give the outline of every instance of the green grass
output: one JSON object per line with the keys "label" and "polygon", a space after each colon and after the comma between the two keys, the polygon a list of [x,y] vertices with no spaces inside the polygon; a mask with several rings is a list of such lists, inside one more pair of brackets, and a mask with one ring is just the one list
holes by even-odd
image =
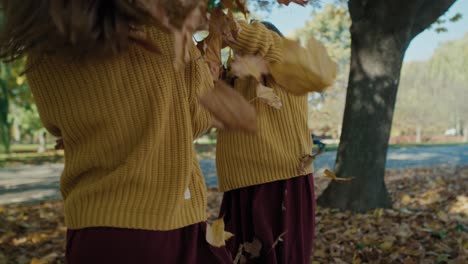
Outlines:
{"label": "green grass", "polygon": [[[11,147],[11,151],[12,153],[27,152],[36,152],[39,146],[38,144],[13,144]],[[47,144],[47,149],[54,149],[55,144]]]}
{"label": "green grass", "polygon": [[28,164],[33,164],[54,163],[63,161],[63,152],[54,150],[54,144],[48,144],[47,147],[48,151],[44,153],[36,153],[39,145],[35,144],[15,144],[11,146],[11,154],[0,153],[0,167],[15,166],[23,165]]}

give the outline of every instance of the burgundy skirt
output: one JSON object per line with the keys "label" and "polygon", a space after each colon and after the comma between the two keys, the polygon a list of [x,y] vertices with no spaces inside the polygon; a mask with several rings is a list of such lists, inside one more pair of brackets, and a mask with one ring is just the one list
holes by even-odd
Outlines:
{"label": "burgundy skirt", "polygon": [[109,263],[114,264],[149,264],[162,263],[167,264],[216,263],[232,263],[232,259],[225,247],[219,248],[213,247],[207,243],[205,238],[206,228],[206,223],[200,223],[179,229],[168,231],[154,231],[127,229],[101,227],[67,231],[66,259],[68,264],[105,264]]}
{"label": "burgundy skirt", "polygon": [[227,246],[234,258],[241,258],[248,263],[266,263],[270,264],[281,263],[301,264],[305,263],[310,264],[314,237],[315,213],[315,204],[313,174],[290,179],[233,190],[225,193],[220,212],[220,217],[224,216],[227,231],[234,233],[235,237],[227,241]]}

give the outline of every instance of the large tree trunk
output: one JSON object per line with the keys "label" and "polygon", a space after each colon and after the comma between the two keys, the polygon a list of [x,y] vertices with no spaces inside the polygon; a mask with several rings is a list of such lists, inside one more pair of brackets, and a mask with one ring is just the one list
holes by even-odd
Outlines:
{"label": "large tree trunk", "polygon": [[395,35],[382,32],[374,25],[370,23],[362,22],[352,26],[352,48],[350,80],[347,94],[345,112],[342,132],[335,170],[339,177],[354,178],[351,182],[332,182],[319,199],[319,204],[323,206],[360,211],[381,207],[391,207],[391,202],[384,181],[385,162],[398,86],[403,57],[406,46],[402,45]]}
{"label": "large tree trunk", "polygon": [[405,52],[412,38],[429,26],[452,5],[455,0],[375,0],[371,1],[361,0],[349,0],[349,8],[352,20],[351,35],[352,39],[351,56],[351,67],[341,139],[337,155],[335,171],[339,177],[355,179],[349,182],[332,182],[320,196],[318,202],[321,206],[361,212],[376,208],[386,208],[391,207],[391,201],[385,185],[384,178],[387,151],[402,63]]}

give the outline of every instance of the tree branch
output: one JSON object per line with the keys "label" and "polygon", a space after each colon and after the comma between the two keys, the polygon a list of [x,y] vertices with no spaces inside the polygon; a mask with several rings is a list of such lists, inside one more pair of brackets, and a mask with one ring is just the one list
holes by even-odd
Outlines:
{"label": "tree branch", "polygon": [[415,18],[414,17],[415,21],[412,30],[413,36],[420,33],[432,24],[450,8],[456,0],[426,0],[421,7]]}

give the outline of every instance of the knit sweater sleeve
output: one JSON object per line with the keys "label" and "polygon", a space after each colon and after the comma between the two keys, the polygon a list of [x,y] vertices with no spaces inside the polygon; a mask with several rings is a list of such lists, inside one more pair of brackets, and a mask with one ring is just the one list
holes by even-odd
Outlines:
{"label": "knit sweater sleeve", "polygon": [[259,56],[265,58],[271,62],[278,62],[282,60],[282,38],[274,32],[268,29],[260,22],[254,22],[250,24],[244,21],[238,21],[241,29],[235,40],[228,43],[228,44],[237,54]]}
{"label": "knit sweater sleeve", "polygon": [[211,114],[204,108],[200,104],[198,100],[199,96],[205,93],[214,87],[213,80],[207,64],[205,62],[197,48],[193,46],[190,52],[191,56],[191,60],[185,67],[185,76],[188,88],[190,111],[194,139],[202,135],[205,131],[211,127],[212,121]]}
{"label": "knit sweater sleeve", "polygon": [[[35,103],[38,107],[38,111],[42,125],[49,133],[56,137],[61,137],[62,135],[61,131],[58,127],[53,120],[51,113],[49,114],[48,99],[45,93],[44,95],[41,90],[37,90],[39,91],[35,91],[34,96]],[[28,84],[34,87],[42,85],[36,78],[31,78],[28,74],[27,78]],[[28,59],[27,66],[29,66],[34,62],[31,62],[31,55]]]}

